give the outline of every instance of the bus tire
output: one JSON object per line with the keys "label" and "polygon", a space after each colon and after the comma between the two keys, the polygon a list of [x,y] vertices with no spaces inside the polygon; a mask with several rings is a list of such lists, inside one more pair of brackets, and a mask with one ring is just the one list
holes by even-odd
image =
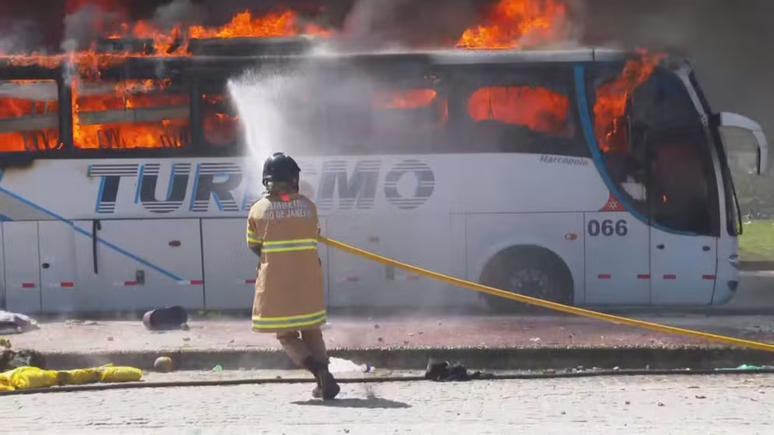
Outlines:
{"label": "bus tire", "polygon": [[[509,248],[499,253],[487,263],[481,275],[480,282],[487,286],[515,293],[563,304],[572,304],[574,286],[570,270],[562,259],[551,251],[544,248],[534,246]],[[481,294],[490,311],[502,314],[533,312],[544,310],[543,308],[506,299],[502,297],[486,294]]]}

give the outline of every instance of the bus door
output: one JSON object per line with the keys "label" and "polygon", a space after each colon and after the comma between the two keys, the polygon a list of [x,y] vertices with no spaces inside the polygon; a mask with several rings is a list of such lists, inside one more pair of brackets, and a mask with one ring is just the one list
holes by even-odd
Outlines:
{"label": "bus door", "polygon": [[714,289],[717,260],[717,237],[719,233],[718,192],[707,135],[698,112],[679,78],[673,74],[657,70],[635,93],[631,114],[632,130],[632,142],[643,144],[647,153],[648,205],[650,220],[651,303],[655,305],[682,304],[711,304]]}
{"label": "bus door", "polygon": [[714,289],[717,259],[717,238],[713,235],[716,204],[712,199],[715,185],[709,182],[707,158],[702,155],[709,151],[702,147],[704,136],[700,130],[679,128],[671,131],[662,131],[650,142],[651,154],[650,199],[649,204],[651,212],[651,291],[653,304],[710,304]]}

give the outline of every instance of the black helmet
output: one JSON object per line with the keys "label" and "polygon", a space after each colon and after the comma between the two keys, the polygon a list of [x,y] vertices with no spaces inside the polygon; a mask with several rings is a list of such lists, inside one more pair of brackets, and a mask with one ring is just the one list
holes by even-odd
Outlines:
{"label": "black helmet", "polygon": [[292,182],[298,180],[300,172],[300,168],[292,157],[280,152],[274,154],[265,161],[263,169],[263,183],[265,184],[269,182]]}

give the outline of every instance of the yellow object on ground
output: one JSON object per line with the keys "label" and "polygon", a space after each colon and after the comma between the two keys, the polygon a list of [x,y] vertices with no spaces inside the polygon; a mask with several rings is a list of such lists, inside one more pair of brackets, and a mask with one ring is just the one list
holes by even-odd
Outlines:
{"label": "yellow object on ground", "polygon": [[60,371],[54,370],[45,370],[35,367],[22,367],[0,374],[0,391],[23,390],[37,388],[46,388],[54,386],[77,385],[90,384],[100,382],[135,382],[142,379],[142,370],[132,367],[117,367],[109,364],[101,367]]}

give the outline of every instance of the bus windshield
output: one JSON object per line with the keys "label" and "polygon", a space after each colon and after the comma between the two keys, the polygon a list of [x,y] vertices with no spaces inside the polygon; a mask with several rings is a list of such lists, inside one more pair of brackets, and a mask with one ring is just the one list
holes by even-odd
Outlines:
{"label": "bus windshield", "polygon": [[[716,212],[718,200],[715,186],[715,178],[708,141],[699,113],[680,79],[668,70],[658,68],[628,95],[624,102],[626,108],[609,121],[613,127],[605,130],[595,129],[602,159],[612,181],[628,201],[653,224],[666,230],[674,232],[716,236],[719,232],[719,217]],[[598,121],[599,91],[619,75],[623,66],[618,65],[599,68],[590,83],[598,97],[590,103]]]}

